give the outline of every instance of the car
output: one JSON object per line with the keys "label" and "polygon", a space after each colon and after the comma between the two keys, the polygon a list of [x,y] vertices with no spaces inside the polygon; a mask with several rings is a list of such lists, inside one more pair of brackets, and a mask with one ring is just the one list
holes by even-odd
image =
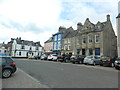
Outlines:
{"label": "car", "polygon": [[37,60],[41,58],[41,56],[37,55],[33,57]]}
{"label": "car", "polygon": [[97,63],[99,66],[100,62],[100,56],[98,55],[89,55],[91,56],[86,56],[83,61],[84,64],[90,64],[95,66]]}
{"label": "car", "polygon": [[72,55],[70,62],[74,63],[72,64],[79,63],[77,64],[82,64],[84,59],[86,56],[84,55],[74,55],[73,57]]}
{"label": "car", "polygon": [[106,56],[102,56],[100,62],[100,66],[107,66],[114,67],[114,63],[116,58],[114,57]]}
{"label": "car", "polygon": [[[16,66],[16,62],[9,56],[3,56],[1,57],[0,55],[0,62],[1,76],[3,78],[9,78],[12,74],[16,72],[17,68]],[[1,69],[1,67],[2,67],[2,68]]]}
{"label": "car", "polygon": [[115,60],[114,64],[116,69],[119,70],[120,70],[120,57],[119,57]]}
{"label": "car", "polygon": [[58,56],[57,60],[61,62],[63,62],[65,58],[65,54],[61,54],[63,55]]}
{"label": "car", "polygon": [[48,54],[45,54],[41,55],[40,59],[43,60],[47,60]]}
{"label": "car", "polygon": [[70,59],[72,55],[70,54],[62,54],[59,58],[58,56],[58,61],[63,62],[70,62]]}
{"label": "car", "polygon": [[52,54],[48,55],[48,58],[46,58],[50,61],[57,60],[57,54]]}

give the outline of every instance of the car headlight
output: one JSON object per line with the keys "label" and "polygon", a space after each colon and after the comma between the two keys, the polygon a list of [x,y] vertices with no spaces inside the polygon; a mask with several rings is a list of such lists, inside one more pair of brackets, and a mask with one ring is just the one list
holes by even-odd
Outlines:
{"label": "car headlight", "polygon": [[115,61],[115,63],[118,63],[118,61]]}

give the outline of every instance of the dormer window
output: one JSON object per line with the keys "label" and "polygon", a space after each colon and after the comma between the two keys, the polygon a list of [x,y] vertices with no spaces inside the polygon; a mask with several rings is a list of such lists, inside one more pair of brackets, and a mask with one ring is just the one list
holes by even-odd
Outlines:
{"label": "dormer window", "polygon": [[33,50],[31,48],[30,46],[30,50]]}
{"label": "dormer window", "polygon": [[37,46],[36,49],[37,50],[40,48]]}

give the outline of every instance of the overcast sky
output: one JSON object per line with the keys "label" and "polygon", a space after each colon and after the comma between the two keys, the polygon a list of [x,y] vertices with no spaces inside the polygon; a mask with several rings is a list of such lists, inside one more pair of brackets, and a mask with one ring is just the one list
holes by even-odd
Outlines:
{"label": "overcast sky", "polygon": [[112,24],[115,31],[116,33],[116,17],[118,14],[118,1],[120,0],[0,0],[0,43],[4,41],[6,43],[12,39],[10,38],[15,38],[20,37],[24,40],[36,41],[40,41],[43,46],[44,44],[44,42],[52,36],[52,34],[56,33],[58,30],[59,26],[63,26],[68,27],[72,26],[75,30],[77,27],[77,23],[80,22],[81,22],[83,25],[87,17],[88,18],[89,18],[91,22],[95,24],[99,21],[102,22],[106,21],[106,15],[109,14],[110,14]]}

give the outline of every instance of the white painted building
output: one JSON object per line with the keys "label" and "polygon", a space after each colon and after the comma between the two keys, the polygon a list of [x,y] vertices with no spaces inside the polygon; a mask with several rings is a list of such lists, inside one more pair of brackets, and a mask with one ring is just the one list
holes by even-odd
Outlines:
{"label": "white painted building", "polygon": [[118,7],[118,15],[116,19],[117,19],[117,38],[118,36],[117,41],[118,53],[118,57],[120,57],[120,2],[119,0]]}
{"label": "white painted building", "polygon": [[17,38],[15,39],[11,38],[11,41],[10,41],[8,46],[10,47],[11,55],[13,57],[33,57],[39,55],[40,56],[43,50],[41,45],[40,42],[36,42],[24,40],[21,40],[21,38]]}

